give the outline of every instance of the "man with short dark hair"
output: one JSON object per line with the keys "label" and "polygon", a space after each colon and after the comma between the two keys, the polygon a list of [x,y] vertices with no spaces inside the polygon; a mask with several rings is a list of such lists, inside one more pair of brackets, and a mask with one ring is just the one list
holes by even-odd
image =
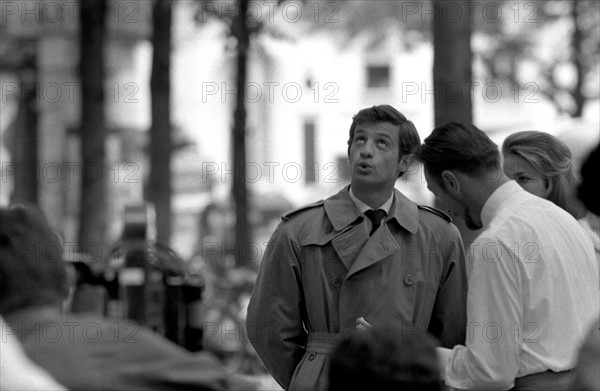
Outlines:
{"label": "man with short dark hair", "polygon": [[354,330],[358,322],[377,326],[387,323],[397,324],[406,335],[429,331],[449,347],[464,341],[465,319],[466,278],[462,243],[458,230],[443,212],[415,204],[394,188],[396,180],[405,173],[420,145],[420,139],[413,124],[391,106],[384,105],[363,109],[353,118],[348,143],[348,161],[352,171],[351,183],[334,196],[300,208],[284,215],[267,247],[248,309],[247,324],[248,337],[269,371],[282,387],[291,390],[326,390],[326,375],[327,357],[344,333]]}
{"label": "man with short dark hair", "polygon": [[249,383],[244,383],[233,374],[228,374],[215,358],[205,353],[192,354],[149,330],[128,321],[116,321],[88,315],[84,316],[63,315],[61,305],[67,291],[67,277],[62,259],[62,243],[42,214],[31,207],[14,206],[10,208],[0,208],[0,313],[10,328],[2,331],[13,333],[19,338],[28,357],[47,371],[62,385],[72,390],[144,390],[149,389],[172,390],[212,390],[231,389],[232,379],[241,381],[234,384],[244,390],[256,386]]}
{"label": "man with short dark hair", "polygon": [[454,388],[467,389],[524,390],[566,390],[570,381],[570,370],[575,367],[577,348],[589,326],[599,313],[599,284],[598,267],[592,243],[573,216],[553,203],[529,193],[503,174],[498,148],[483,131],[470,124],[450,123],[435,129],[425,140],[420,155],[429,188],[445,206],[450,214],[463,218],[471,229],[484,229],[469,248],[467,265],[469,280],[467,311],[468,326],[466,346],[460,345],[450,350],[438,349],[447,365],[444,374],[446,384]]}

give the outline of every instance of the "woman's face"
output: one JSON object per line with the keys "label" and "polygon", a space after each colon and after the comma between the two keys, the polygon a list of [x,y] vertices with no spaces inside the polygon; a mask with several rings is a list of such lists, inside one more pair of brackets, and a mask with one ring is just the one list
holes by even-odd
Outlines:
{"label": "woman's face", "polygon": [[548,181],[542,177],[541,173],[536,170],[533,166],[524,159],[516,154],[509,153],[504,156],[503,167],[503,171],[510,179],[514,179],[525,190],[533,194],[546,199],[548,195]]}

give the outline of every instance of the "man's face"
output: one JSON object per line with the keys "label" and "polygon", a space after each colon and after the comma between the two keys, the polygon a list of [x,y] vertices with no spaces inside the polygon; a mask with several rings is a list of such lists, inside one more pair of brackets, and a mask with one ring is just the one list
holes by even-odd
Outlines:
{"label": "man's face", "polygon": [[464,199],[460,194],[453,194],[444,188],[436,178],[432,176],[425,169],[425,176],[427,183],[427,187],[437,198],[441,203],[446,212],[453,218],[459,218],[464,220],[468,229],[475,230],[482,228],[482,224],[475,218],[474,213],[476,212],[471,211]]}
{"label": "man's face", "polygon": [[520,156],[510,153],[504,156],[503,167],[504,172],[509,178],[514,180],[525,190],[539,197],[546,198],[548,187],[548,183],[536,169],[528,162]]}
{"label": "man's face", "polygon": [[377,122],[375,123],[360,123],[356,126],[352,141],[348,150],[348,159],[351,169],[351,177],[352,185],[389,185],[393,186],[400,172],[402,163],[399,158],[399,127],[390,123],[384,122]]}

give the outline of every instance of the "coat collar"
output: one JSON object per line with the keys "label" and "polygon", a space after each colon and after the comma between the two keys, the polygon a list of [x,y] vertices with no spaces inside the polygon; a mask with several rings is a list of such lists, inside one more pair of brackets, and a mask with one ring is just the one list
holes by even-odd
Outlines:
{"label": "coat collar", "polygon": [[[346,186],[333,196],[324,201],[324,205],[325,211],[335,231],[340,231],[352,223],[362,215],[356,208],[349,195],[349,186]],[[394,199],[388,216],[388,220],[394,220],[411,233],[416,233],[418,228],[418,208],[416,204],[410,200],[399,191],[394,188]]]}

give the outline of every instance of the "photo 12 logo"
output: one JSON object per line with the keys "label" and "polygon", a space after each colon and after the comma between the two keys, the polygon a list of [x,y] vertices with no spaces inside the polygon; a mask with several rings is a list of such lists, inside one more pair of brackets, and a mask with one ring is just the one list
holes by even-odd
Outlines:
{"label": "photo 12 logo", "polygon": [[458,102],[468,93],[472,103],[479,98],[488,103],[495,103],[500,101],[503,97],[511,99],[516,103],[540,103],[536,96],[540,91],[539,85],[533,82],[523,83],[525,84],[514,83],[508,86],[495,82],[480,83],[480,82],[459,83],[455,82],[430,84],[424,82],[420,83],[414,82],[404,82],[401,86],[401,97],[402,103],[407,103],[416,100],[421,103],[426,103],[432,100],[439,102]]}
{"label": "photo 12 logo", "polygon": [[276,162],[250,162],[243,164],[234,164],[223,162],[219,163],[215,162],[202,162],[202,183],[206,183],[212,180],[216,180],[222,183],[227,183],[228,179],[233,181],[234,173],[242,173],[242,177],[249,183],[256,183],[262,180],[269,183],[273,183],[281,180],[287,183],[298,183],[307,173],[303,170],[310,171],[310,176],[314,182],[329,183],[338,183],[337,175],[339,170],[337,163],[329,162],[322,164],[316,162],[304,168],[304,170],[302,165],[296,162],[288,162],[284,163]]}
{"label": "photo 12 logo", "polygon": [[[274,23],[282,21],[289,23],[297,23],[303,20],[315,23],[339,23],[338,14],[340,6],[337,1],[287,1],[281,2],[273,0],[268,1],[250,1],[247,5],[247,23],[252,24],[259,24]],[[224,22],[236,17],[240,13],[241,2],[237,1],[204,1],[197,16],[197,20],[204,23],[212,19],[218,19]]]}
{"label": "photo 12 logo", "polygon": [[[49,0],[24,0],[18,1],[0,0],[0,20],[2,24],[6,24],[36,27],[40,25],[65,24],[70,24],[77,25],[81,11],[81,2],[76,0],[53,1]],[[141,20],[141,1],[147,0],[111,0],[106,2],[106,12],[105,17],[107,22],[116,24],[125,23],[139,23]]]}
{"label": "photo 12 logo", "polygon": [[472,22],[478,19],[490,23],[501,23],[505,18],[506,22],[517,23],[538,23],[539,5],[533,1],[453,1],[445,0],[443,1],[403,1],[401,7],[401,18],[402,23],[406,23],[410,20],[418,19],[422,24],[431,21],[439,22],[443,20],[452,23],[467,19]]}
{"label": "photo 12 logo", "polygon": [[[262,102],[274,103],[276,99],[280,99],[288,103],[297,103],[305,96],[310,99],[315,103],[339,103],[339,99],[335,98],[339,90],[338,84],[331,82],[327,82],[323,84],[316,82],[311,83],[305,89],[299,82],[288,82],[284,83],[267,81],[261,84],[254,82],[246,83],[243,89],[243,97],[246,103],[255,103]],[[225,104],[230,96],[234,102],[238,93],[237,84],[222,82],[220,84],[216,82],[202,82],[202,102],[207,103],[214,100]]]}
{"label": "photo 12 logo", "polygon": [[[28,91],[35,91],[36,102],[43,102],[53,104],[68,103],[70,104],[81,101],[81,83],[78,81],[64,81],[62,82],[51,81],[42,83],[6,82],[1,82],[1,99],[2,103],[6,103],[10,101],[16,101],[19,97],[19,95]],[[140,90],[140,86],[134,82],[115,82],[107,86],[106,103],[139,103],[138,94]]]}

